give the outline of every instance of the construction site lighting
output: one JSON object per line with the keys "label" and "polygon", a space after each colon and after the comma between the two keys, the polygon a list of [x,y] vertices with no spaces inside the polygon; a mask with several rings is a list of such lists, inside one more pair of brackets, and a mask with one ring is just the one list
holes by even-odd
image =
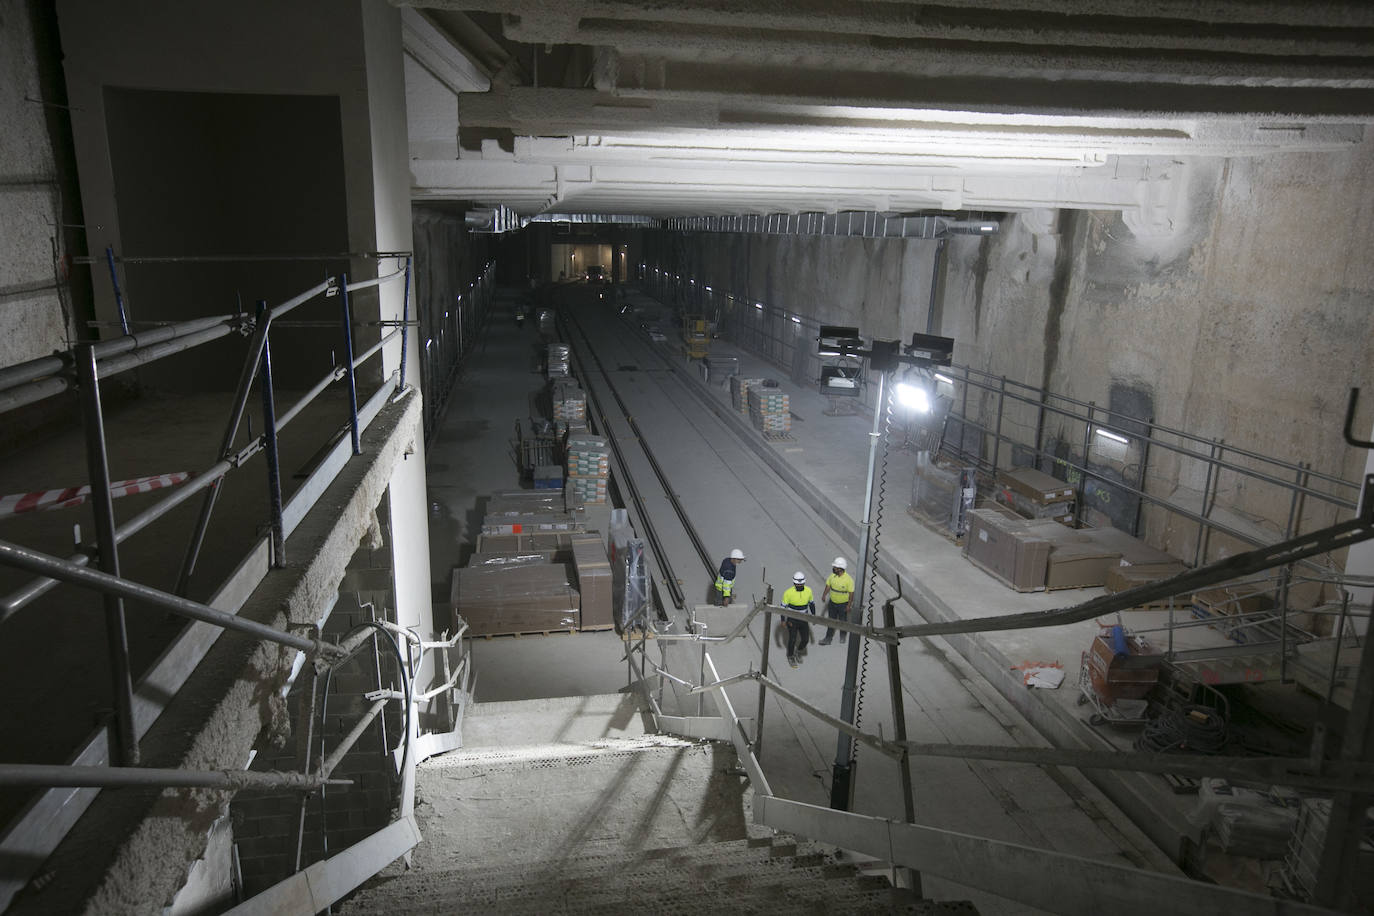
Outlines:
{"label": "construction site lighting", "polygon": [[899,404],[920,413],[929,413],[931,405],[929,393],[923,386],[904,382],[899,382],[895,387],[896,396]]}

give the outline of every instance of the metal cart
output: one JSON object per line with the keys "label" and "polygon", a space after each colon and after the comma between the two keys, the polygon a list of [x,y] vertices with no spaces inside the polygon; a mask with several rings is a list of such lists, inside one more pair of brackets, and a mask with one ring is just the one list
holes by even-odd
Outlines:
{"label": "metal cart", "polygon": [[1143,725],[1148,721],[1148,700],[1121,698],[1110,704],[1098,694],[1091,681],[1087,651],[1081,653],[1078,685],[1080,694],[1076,701],[1079,706],[1091,705],[1093,710],[1088,719],[1088,724],[1095,726],[1107,725],[1120,726],[1130,726]]}

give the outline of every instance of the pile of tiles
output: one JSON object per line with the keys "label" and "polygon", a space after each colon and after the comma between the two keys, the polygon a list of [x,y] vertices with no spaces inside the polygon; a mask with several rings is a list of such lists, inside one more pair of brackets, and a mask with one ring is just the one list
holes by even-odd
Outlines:
{"label": "pile of tiles", "polygon": [[752,425],[766,434],[780,435],[790,432],[791,424],[788,395],[779,389],[750,386],[747,391],[748,411]]}
{"label": "pile of tiles", "polygon": [[609,478],[609,447],[606,438],[589,435],[573,435],[568,438],[567,455],[568,479],[565,485],[575,504],[606,503]]}

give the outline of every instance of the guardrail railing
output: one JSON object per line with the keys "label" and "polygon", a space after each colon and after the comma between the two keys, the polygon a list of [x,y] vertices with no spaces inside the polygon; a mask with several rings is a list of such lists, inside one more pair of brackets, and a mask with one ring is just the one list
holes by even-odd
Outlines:
{"label": "guardrail railing", "polygon": [[[1334,761],[1323,759],[1318,735],[1311,756],[1240,758],[1203,755],[914,743],[905,739],[899,651],[903,638],[1044,627],[1087,620],[1297,562],[1303,558],[1374,538],[1374,474],[1366,480],[1361,516],[1277,545],[1262,547],[1173,577],[1060,609],[941,622],[895,625],[894,606],[902,594],[883,603],[883,627],[837,619],[824,623],[886,647],[895,735],[872,734],[813,705],[769,676],[772,616],[814,622],[811,614],[758,601],[726,636],[659,633],[655,637],[663,663],[649,661],[647,633],[627,643],[626,659],[629,684],[639,690],[662,731],[732,742],[755,788],[754,822],[862,852],[913,871],[912,884],[918,888],[922,870],[1028,904],[1058,911],[1090,912],[1106,905],[1147,915],[1154,910],[1153,894],[1167,892],[1179,912],[1213,912],[1219,906],[1281,911],[1273,898],[917,825],[909,766],[911,755],[943,756],[1193,776],[1218,776],[1236,781],[1273,783],[1329,793],[1355,801],[1374,793],[1374,765],[1356,753]],[[904,822],[863,816],[774,797],[760,761],[768,692],[899,765],[906,815]],[[708,645],[740,638],[760,614],[763,618],[759,669],[721,677],[707,651]],[[1374,645],[1364,640],[1352,716],[1374,712],[1374,676]],[[664,711],[661,700],[665,684],[687,697],[712,695],[718,716],[676,715]],[[724,689],[748,681],[759,683],[758,702],[752,730],[736,714]],[[665,645],[696,642],[702,654],[697,682],[684,671],[672,671]],[[1073,890],[1025,880],[1029,874],[1079,876]],[[1329,856],[1341,847],[1344,821],[1325,838]],[[972,862],[982,863],[976,876],[970,872]],[[1320,912],[1320,908],[1297,905],[1304,912]],[[656,678],[660,697],[656,698],[650,683]]]}

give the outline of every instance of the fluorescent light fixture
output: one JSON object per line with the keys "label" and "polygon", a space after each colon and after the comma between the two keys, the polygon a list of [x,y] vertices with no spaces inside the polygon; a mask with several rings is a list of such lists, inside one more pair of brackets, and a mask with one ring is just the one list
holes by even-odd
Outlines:
{"label": "fluorescent light fixture", "polygon": [[713,291],[711,286],[707,285],[708,286],[704,286],[704,288],[707,292],[711,292]]}
{"label": "fluorescent light fixture", "polygon": [[934,378],[940,381],[942,381],[950,384],[954,384],[954,379],[939,373],[934,373]]}
{"label": "fluorescent light fixture", "polygon": [[1099,427],[1094,430],[1095,434],[1103,437],[1126,445],[1129,441],[1126,437]]}
{"label": "fluorescent light fixture", "polygon": [[763,310],[764,307],[762,303],[755,303],[755,308],[759,310]]}
{"label": "fluorescent light fixture", "polygon": [[898,401],[901,405],[921,413],[928,413],[931,407],[929,394],[923,387],[906,383],[898,383],[895,389]]}
{"label": "fluorescent light fixture", "polygon": [[797,316],[791,316],[791,320],[795,323],[800,324],[801,322],[801,318]]}

